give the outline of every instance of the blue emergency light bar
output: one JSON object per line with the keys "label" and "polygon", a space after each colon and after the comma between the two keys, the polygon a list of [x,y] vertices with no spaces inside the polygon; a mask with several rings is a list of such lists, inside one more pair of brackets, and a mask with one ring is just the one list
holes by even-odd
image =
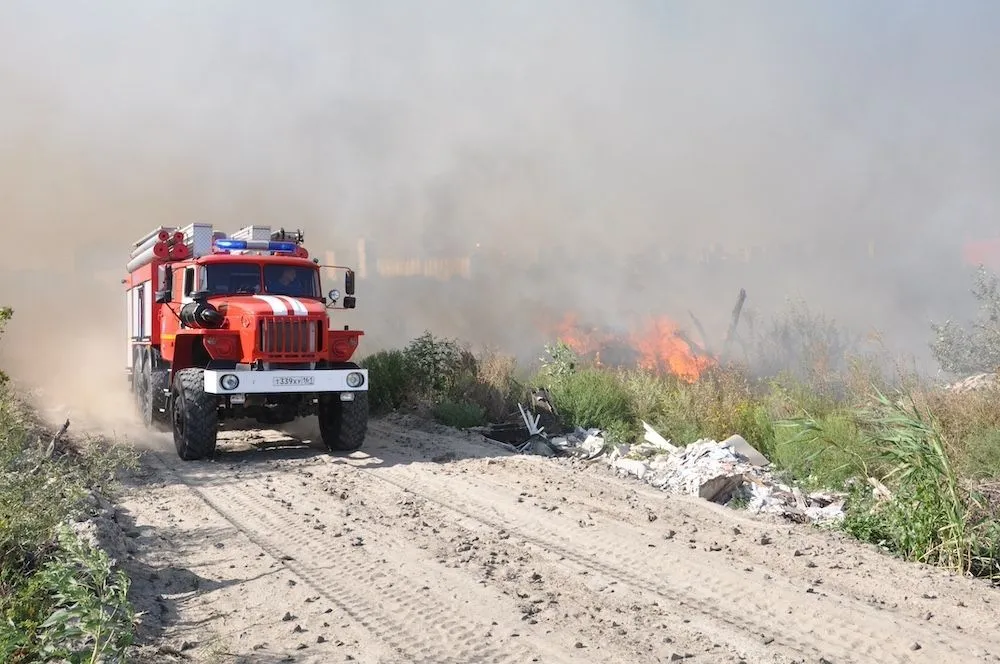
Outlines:
{"label": "blue emergency light bar", "polygon": [[293,242],[274,241],[264,240],[247,240],[215,239],[215,246],[223,250],[258,250],[280,252],[295,252],[297,245]]}

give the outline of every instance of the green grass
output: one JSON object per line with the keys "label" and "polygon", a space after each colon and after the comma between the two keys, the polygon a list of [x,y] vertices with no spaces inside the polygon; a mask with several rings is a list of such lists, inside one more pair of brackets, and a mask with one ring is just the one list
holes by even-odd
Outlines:
{"label": "green grass", "polygon": [[605,431],[610,441],[617,442],[630,442],[640,435],[641,428],[636,417],[636,408],[628,390],[618,375],[595,369],[584,369],[561,377],[550,386],[551,393],[564,421],[585,428],[599,428]]}
{"label": "green grass", "polygon": [[775,439],[769,451],[769,458],[777,466],[787,471],[808,488],[826,488],[843,490],[849,479],[868,476],[877,466],[877,453],[871,444],[863,438],[857,413],[846,410],[827,413],[815,418],[791,419],[775,423]]}
{"label": "green grass", "polygon": [[484,425],[487,421],[485,408],[475,403],[451,401],[447,400],[435,405],[432,410],[433,417],[441,424],[461,429]]}

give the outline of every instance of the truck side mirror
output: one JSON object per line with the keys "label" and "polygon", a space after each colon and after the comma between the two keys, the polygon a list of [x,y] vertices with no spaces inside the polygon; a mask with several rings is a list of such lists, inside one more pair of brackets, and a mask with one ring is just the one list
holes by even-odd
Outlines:
{"label": "truck side mirror", "polygon": [[355,274],[353,270],[347,270],[345,277],[345,294],[349,296],[355,294]]}

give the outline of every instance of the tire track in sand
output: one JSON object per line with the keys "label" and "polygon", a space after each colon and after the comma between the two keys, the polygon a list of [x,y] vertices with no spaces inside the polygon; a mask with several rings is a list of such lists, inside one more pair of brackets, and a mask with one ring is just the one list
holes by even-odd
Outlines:
{"label": "tire track in sand", "polygon": [[[901,663],[936,661],[981,661],[967,635],[953,635],[903,616],[891,616],[851,598],[824,595],[821,587],[798,587],[785,579],[771,578],[765,586],[730,568],[701,561],[701,553],[681,548],[674,557],[651,553],[645,541],[637,542],[633,534],[608,522],[605,530],[590,527],[584,535],[577,524],[548,512],[542,520],[522,504],[513,503],[510,486],[476,484],[454,474],[442,480],[411,466],[368,468],[350,459],[340,459],[344,465],[427,500],[437,506],[496,529],[503,529],[541,548],[557,554],[576,565],[687,608],[748,636],[770,635],[772,644],[812,657],[834,658],[837,662],[868,662]],[[920,636],[921,649],[915,653],[909,649],[916,635]]]}
{"label": "tire track in sand", "polygon": [[255,544],[282,563],[316,593],[334,604],[378,639],[395,650],[407,661],[430,664],[462,664],[477,662],[500,664],[550,661],[522,646],[489,643],[483,636],[491,626],[478,621],[461,607],[450,607],[404,577],[391,575],[380,562],[380,558],[360,549],[344,545],[333,536],[320,531],[308,530],[289,520],[288,515],[270,504],[264,495],[250,496],[246,489],[234,485],[234,481],[266,485],[255,480],[222,476],[196,485],[172,469],[159,454],[152,454],[156,467],[184,485]]}

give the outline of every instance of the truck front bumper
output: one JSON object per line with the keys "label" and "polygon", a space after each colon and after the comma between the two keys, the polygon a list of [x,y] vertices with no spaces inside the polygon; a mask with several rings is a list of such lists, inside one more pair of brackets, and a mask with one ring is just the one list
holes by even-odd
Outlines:
{"label": "truck front bumper", "polygon": [[233,394],[315,393],[332,392],[363,392],[368,390],[368,369],[323,369],[321,370],[276,370],[270,371],[204,370],[205,392],[212,394],[226,395]]}

